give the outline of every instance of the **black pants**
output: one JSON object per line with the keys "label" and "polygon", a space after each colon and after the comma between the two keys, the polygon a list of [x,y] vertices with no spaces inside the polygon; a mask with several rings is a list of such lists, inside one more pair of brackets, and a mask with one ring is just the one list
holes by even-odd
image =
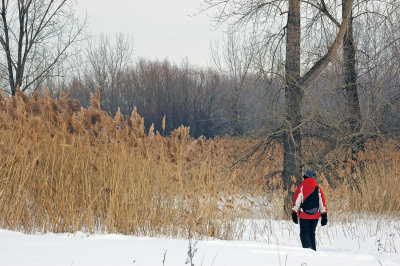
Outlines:
{"label": "black pants", "polygon": [[310,248],[314,250],[316,250],[315,232],[318,223],[318,219],[300,219],[300,235],[301,241],[303,248]]}

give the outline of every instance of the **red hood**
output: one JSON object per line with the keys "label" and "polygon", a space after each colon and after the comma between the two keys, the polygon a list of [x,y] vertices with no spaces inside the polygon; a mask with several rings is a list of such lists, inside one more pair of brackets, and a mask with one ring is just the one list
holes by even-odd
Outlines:
{"label": "red hood", "polygon": [[314,178],[306,178],[302,183],[301,185],[303,185],[303,191],[304,199],[308,197],[315,189],[316,185],[317,187],[318,185]]}

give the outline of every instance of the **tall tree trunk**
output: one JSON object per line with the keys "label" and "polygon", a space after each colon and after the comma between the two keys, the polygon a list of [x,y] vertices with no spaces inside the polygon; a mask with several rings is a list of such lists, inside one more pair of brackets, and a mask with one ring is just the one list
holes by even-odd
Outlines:
{"label": "tall tree trunk", "polygon": [[[354,147],[357,151],[360,147],[359,141],[360,137],[355,135],[360,132],[362,119],[358,95],[357,88],[356,56],[356,51],[354,43],[353,34],[353,18],[351,14],[343,41],[343,50],[344,72],[344,78],[345,86],[344,88],[347,100],[347,111],[349,116],[348,118],[349,134],[354,136],[350,139]],[[345,6],[349,0],[342,0],[342,16],[345,16]]]}
{"label": "tall tree trunk", "polygon": [[302,138],[300,125],[302,116],[301,113],[301,108],[303,93],[300,83],[301,79],[300,74],[300,34],[301,30],[300,25],[300,0],[289,0],[289,10],[287,24],[286,55],[285,70],[285,133],[283,141],[284,145],[283,168],[283,180],[285,188],[288,192],[285,202],[285,208],[286,210],[291,207],[291,201],[294,193],[290,192],[291,178],[293,176],[299,178],[301,175],[301,142]]}
{"label": "tall tree trunk", "polygon": [[[348,118],[348,128],[347,132],[350,136],[349,140],[351,147],[351,158],[345,159],[355,161],[357,160],[356,156],[357,152],[364,149],[364,146],[360,132],[361,128],[362,119],[358,95],[357,86],[356,56],[356,50],[353,37],[353,17],[351,12],[346,33],[343,40],[343,50],[344,72],[344,84],[345,82],[344,90],[345,90]],[[342,0],[342,16],[344,16],[346,3],[350,0]],[[352,163],[351,168],[351,172],[353,173],[357,170]]]}

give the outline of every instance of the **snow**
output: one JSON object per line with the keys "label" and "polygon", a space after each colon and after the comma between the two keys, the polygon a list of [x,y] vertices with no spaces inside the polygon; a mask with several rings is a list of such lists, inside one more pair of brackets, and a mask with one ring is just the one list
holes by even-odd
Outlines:
{"label": "snow", "polygon": [[[255,220],[242,221],[246,227],[242,240],[228,241],[211,239],[203,240],[192,240],[191,245],[195,252],[193,258],[193,265],[301,265],[305,266],[320,265],[400,265],[400,221],[389,221],[361,220],[351,223],[336,223],[323,227],[318,226],[317,233],[317,252],[301,248],[299,237],[299,226],[287,221]],[[91,235],[80,232],[73,234],[28,234],[0,229],[0,265],[141,265],[184,265],[188,258],[189,240],[160,237],[141,237],[116,234],[95,234]]]}

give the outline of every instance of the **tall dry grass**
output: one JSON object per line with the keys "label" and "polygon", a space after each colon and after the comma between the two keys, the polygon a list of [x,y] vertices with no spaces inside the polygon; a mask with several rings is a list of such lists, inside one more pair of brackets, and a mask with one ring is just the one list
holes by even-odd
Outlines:
{"label": "tall dry grass", "polygon": [[0,173],[0,227],[29,232],[35,231],[70,232],[81,230],[153,235],[159,234],[183,236],[188,233],[221,238],[232,238],[234,222],[237,213],[233,205],[233,195],[249,188],[251,183],[239,177],[236,171],[225,166],[229,160],[229,139],[218,139],[210,140],[189,138],[189,128],[181,127],[175,130],[170,137],[163,137],[151,128],[145,132],[143,119],[135,111],[125,118],[119,111],[113,119],[100,109],[99,96],[92,96],[92,107],[83,109],[76,100],[68,99],[54,100],[47,91],[45,98],[34,95],[30,99],[21,93],[13,98],[1,99],[0,104]]}
{"label": "tall dry grass", "polygon": [[[92,96],[92,104],[88,109],[82,108],[77,100],[65,98],[58,100],[52,99],[47,89],[44,98],[34,94],[30,99],[20,92],[13,98],[0,99],[0,228],[30,232],[73,232],[77,231],[119,233],[126,234],[213,237],[227,239],[239,238],[244,229],[242,224],[237,222],[238,218],[255,217],[284,217],[282,202],[285,195],[279,175],[266,180],[264,175],[282,168],[282,148],[280,144],[269,145],[264,159],[229,167],[239,158],[243,151],[252,145],[252,141],[244,138],[234,138],[194,139],[189,136],[189,128],[179,127],[167,138],[152,129],[145,130],[143,118],[134,110],[130,116],[125,116],[118,112],[115,117],[110,117],[100,109],[100,95]],[[328,183],[322,172],[319,181],[326,195],[329,210],[336,218],[345,213],[362,212],[400,216],[399,182],[400,178],[400,154],[398,142],[372,143],[367,144],[367,152],[359,154],[358,161],[340,165],[337,169],[340,180]]]}
{"label": "tall dry grass", "polygon": [[[400,215],[400,146],[398,141],[388,140],[384,142],[368,140],[365,145],[365,151],[357,154],[354,159],[342,164],[335,168],[338,178],[328,183],[325,176],[322,173],[321,180],[322,184],[325,188],[326,196],[331,206],[330,209],[334,211],[336,218],[341,219],[349,214],[353,216],[367,216],[380,218],[385,217],[390,217],[399,219]],[[340,155],[335,154],[336,157],[345,156],[344,152]],[[344,157],[339,159],[344,161]]]}

